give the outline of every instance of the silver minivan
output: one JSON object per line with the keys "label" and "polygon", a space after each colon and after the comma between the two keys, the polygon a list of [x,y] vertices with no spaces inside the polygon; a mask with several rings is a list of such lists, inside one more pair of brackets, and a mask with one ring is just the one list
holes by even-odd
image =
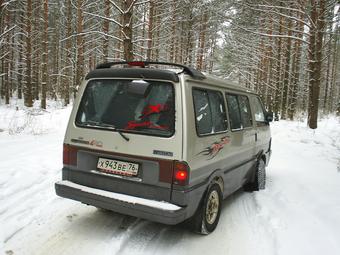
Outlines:
{"label": "silver minivan", "polygon": [[76,200],[89,205],[161,223],[173,225],[185,221],[198,233],[207,234],[215,230],[219,220],[222,200],[240,188],[250,191],[256,191],[265,188],[265,168],[268,164],[271,153],[271,138],[269,123],[272,119],[272,114],[266,112],[258,95],[232,83],[206,75],[190,67],[170,63],[152,62],[112,62],[98,65],[96,69],[88,73],[78,92],[69,121],[63,145],[63,159],[62,180],[55,184],[57,195]]}

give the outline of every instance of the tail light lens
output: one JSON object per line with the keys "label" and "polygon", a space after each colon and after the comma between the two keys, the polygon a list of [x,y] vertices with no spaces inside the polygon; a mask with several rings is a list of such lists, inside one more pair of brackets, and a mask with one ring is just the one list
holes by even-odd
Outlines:
{"label": "tail light lens", "polygon": [[145,62],[141,61],[131,61],[133,62],[128,62],[128,65],[131,66],[137,66],[145,68]]}
{"label": "tail light lens", "polygon": [[188,184],[189,179],[189,175],[190,169],[187,163],[185,162],[181,162],[175,161],[174,165],[173,176],[173,184],[184,186]]}
{"label": "tail light lens", "polygon": [[66,165],[77,165],[77,148],[73,146],[66,144],[64,144],[63,147],[63,164]]}

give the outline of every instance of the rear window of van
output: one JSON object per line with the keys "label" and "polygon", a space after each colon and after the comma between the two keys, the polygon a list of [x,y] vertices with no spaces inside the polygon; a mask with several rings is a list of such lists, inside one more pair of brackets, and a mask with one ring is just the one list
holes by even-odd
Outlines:
{"label": "rear window of van", "polygon": [[173,135],[174,131],[175,119],[174,115],[175,111],[174,106],[174,89],[172,83],[159,81],[146,81],[149,85],[145,95],[137,95],[128,90],[132,80],[104,79],[99,80],[91,80],[87,85],[80,104],[76,118],[76,125],[80,127],[118,130],[122,132],[126,132],[167,137]]}

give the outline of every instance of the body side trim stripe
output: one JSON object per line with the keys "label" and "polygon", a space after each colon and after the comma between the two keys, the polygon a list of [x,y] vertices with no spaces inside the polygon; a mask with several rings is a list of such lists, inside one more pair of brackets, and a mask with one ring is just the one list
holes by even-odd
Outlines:
{"label": "body side trim stripe", "polygon": [[235,170],[240,167],[248,163],[257,159],[257,157],[253,157],[250,159],[245,161],[230,168],[224,171],[224,174],[226,174],[234,170]]}

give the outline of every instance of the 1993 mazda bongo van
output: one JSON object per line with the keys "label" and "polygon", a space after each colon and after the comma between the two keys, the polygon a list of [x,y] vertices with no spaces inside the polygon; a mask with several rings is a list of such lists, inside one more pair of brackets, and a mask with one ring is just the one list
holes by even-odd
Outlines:
{"label": "1993 mazda bongo van", "polygon": [[[218,224],[222,200],[240,188],[244,188],[249,191],[256,191],[265,188],[265,168],[269,161],[271,153],[271,138],[269,123],[273,116],[265,111],[259,96],[231,83],[205,75],[197,70],[177,64],[154,62],[112,62],[99,65],[96,69],[88,73],[78,92],[69,121],[63,145],[63,159],[62,180],[55,184],[57,195],[101,208],[166,224],[175,224],[188,220],[194,231],[204,234],[212,232]],[[160,69],[161,65],[179,69]]]}

